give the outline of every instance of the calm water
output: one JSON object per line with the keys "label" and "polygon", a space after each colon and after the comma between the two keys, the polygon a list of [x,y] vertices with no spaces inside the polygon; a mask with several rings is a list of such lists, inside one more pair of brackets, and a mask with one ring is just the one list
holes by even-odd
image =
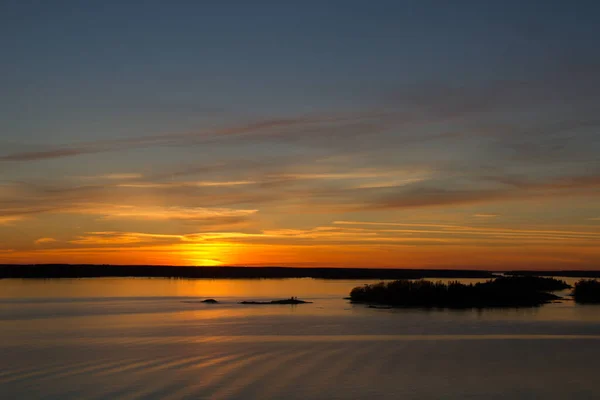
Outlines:
{"label": "calm water", "polygon": [[[543,306],[539,309],[468,311],[378,310],[350,304],[342,298],[354,287],[367,281],[327,281],[307,279],[267,280],[84,279],[35,281],[0,280],[0,399],[343,399],[595,399],[600,398],[600,307],[575,305],[571,301]],[[236,301],[284,298],[291,296],[312,300],[314,304],[261,306],[239,305]],[[213,305],[185,302],[215,297],[223,304]]]}

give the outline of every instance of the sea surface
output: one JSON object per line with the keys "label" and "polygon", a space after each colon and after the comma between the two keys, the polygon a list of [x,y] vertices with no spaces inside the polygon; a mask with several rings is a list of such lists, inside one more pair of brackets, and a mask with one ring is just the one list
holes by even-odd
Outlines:
{"label": "sea surface", "polygon": [[[282,280],[190,280],[127,278],[103,279],[0,280],[0,399],[424,399],[600,399],[600,306],[580,306],[569,300],[532,309],[472,310],[372,309],[343,300],[352,288],[370,281],[294,279]],[[239,305],[238,301],[282,299],[292,295],[314,303],[299,305]],[[195,302],[209,297],[222,302],[214,305]]]}

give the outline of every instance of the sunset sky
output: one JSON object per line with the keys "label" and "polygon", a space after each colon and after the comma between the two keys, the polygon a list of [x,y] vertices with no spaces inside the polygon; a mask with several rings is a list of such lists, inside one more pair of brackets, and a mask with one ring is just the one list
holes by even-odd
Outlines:
{"label": "sunset sky", "polygon": [[0,10],[0,263],[85,263],[211,265],[255,265],[506,269],[600,269],[600,2],[594,1],[178,1],[36,1],[4,0]]}

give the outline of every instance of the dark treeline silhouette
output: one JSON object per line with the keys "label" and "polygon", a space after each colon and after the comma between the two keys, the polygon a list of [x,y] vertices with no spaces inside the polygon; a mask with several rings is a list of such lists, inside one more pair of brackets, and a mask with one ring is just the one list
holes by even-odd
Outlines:
{"label": "dark treeline silhouette", "polygon": [[561,280],[550,277],[542,277],[527,275],[520,276],[516,275],[512,276],[499,277],[493,280],[494,285],[509,288],[512,290],[533,290],[545,292],[550,292],[563,290],[571,288],[571,285],[567,284],[564,280]]}
{"label": "dark treeline silhouette", "polygon": [[428,270],[406,269],[333,268],[262,267],[193,267],[171,266],[128,266],[106,265],[72,265],[45,264],[41,265],[0,265],[0,278],[39,278],[43,279],[62,278],[126,277],[196,278],[208,278],[212,279],[225,278],[308,278],[331,279],[409,279],[432,278],[488,278],[493,275],[486,271],[466,270]]}
{"label": "dark treeline silhouette", "polygon": [[399,280],[387,283],[383,282],[354,288],[350,294],[350,300],[356,303],[377,304],[408,307],[465,308],[518,307],[531,307],[538,306],[560,298],[548,292],[570,288],[565,282],[551,278],[523,277],[501,277],[481,283],[471,284],[464,284],[456,281],[448,283],[434,282],[423,280]]}
{"label": "dark treeline silhouette", "polygon": [[582,304],[600,304],[600,281],[592,279],[584,279],[577,282],[574,286],[573,296],[575,301]]}

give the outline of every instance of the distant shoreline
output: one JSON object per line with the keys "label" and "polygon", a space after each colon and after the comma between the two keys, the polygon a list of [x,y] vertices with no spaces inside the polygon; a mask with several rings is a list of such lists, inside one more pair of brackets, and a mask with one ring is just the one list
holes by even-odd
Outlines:
{"label": "distant shoreline", "polygon": [[409,269],[331,268],[283,267],[247,267],[231,266],[209,267],[157,266],[96,265],[89,265],[42,264],[38,265],[0,265],[0,278],[46,279],[61,278],[135,277],[184,278],[232,279],[291,278],[346,279],[407,279],[430,278],[489,278],[493,276],[491,272],[478,270],[431,270]]}
{"label": "distant shoreline", "polygon": [[[199,278],[210,279],[267,279],[304,278],[329,279],[409,279],[432,278],[477,278],[482,279],[491,278],[500,271],[456,269],[395,269],[373,268],[340,268],[318,267],[248,267],[230,266],[208,267],[160,266],[128,265],[87,265],[55,264],[11,265],[0,265],[0,279],[16,278],[27,279],[91,278],[114,277],[172,278],[195,279]],[[600,271],[504,271],[505,274],[557,276],[566,277],[600,277]]]}

